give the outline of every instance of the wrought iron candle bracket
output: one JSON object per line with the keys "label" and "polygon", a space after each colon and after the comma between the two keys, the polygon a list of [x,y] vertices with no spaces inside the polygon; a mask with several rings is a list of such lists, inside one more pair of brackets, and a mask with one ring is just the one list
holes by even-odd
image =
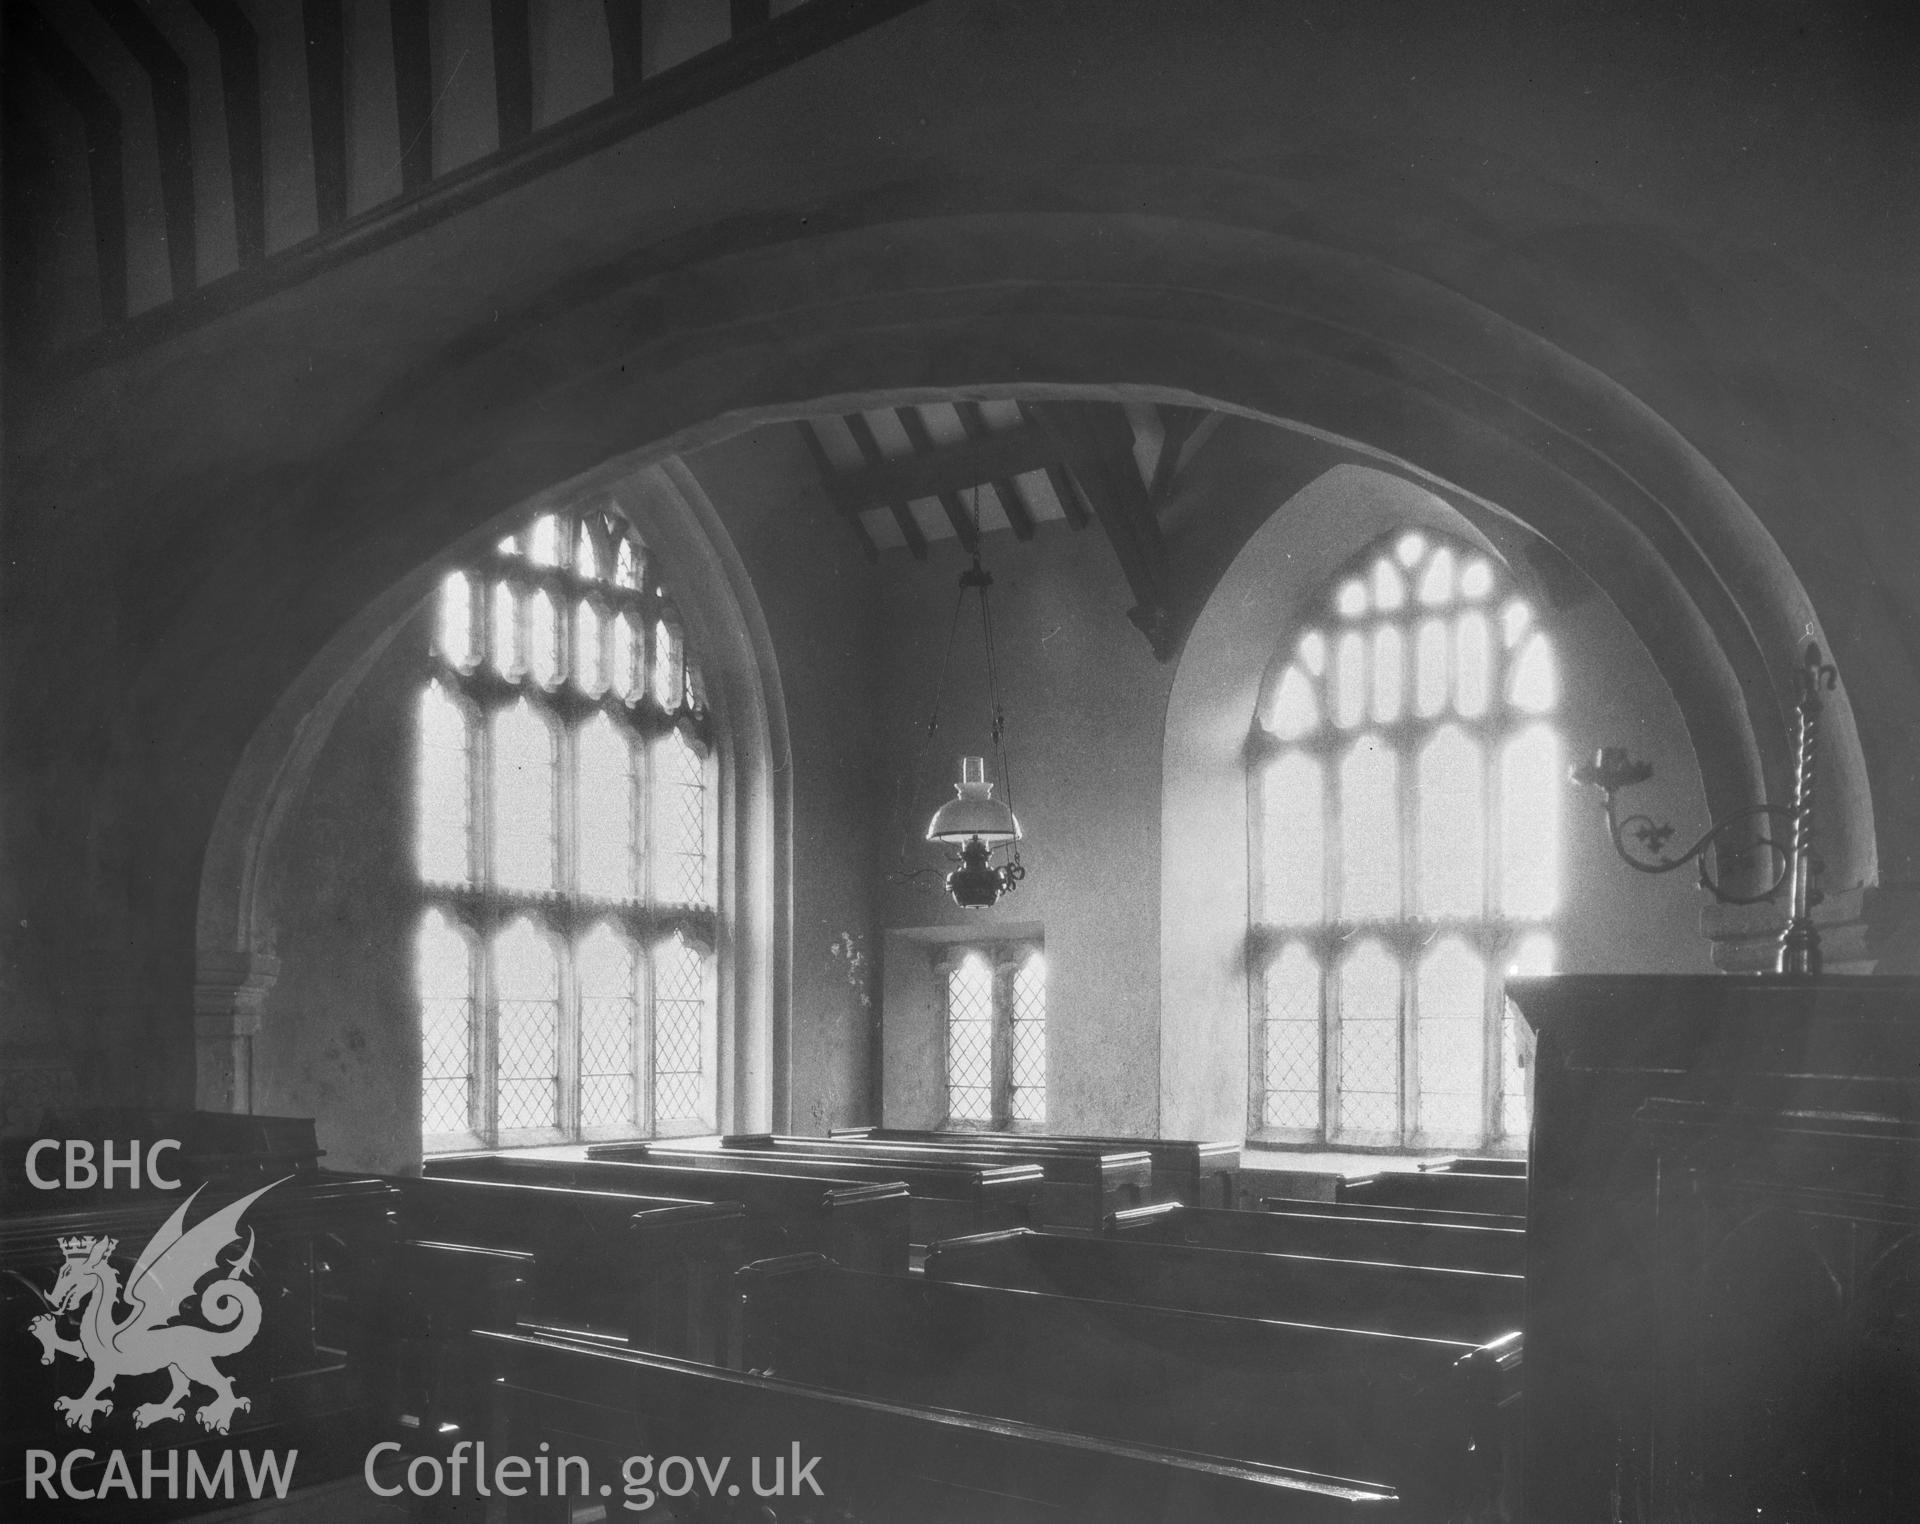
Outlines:
{"label": "wrought iron candle bracket", "polygon": [[[1779,974],[1816,975],[1821,968],[1820,942],[1809,912],[1820,896],[1812,886],[1811,832],[1818,726],[1823,694],[1837,687],[1837,672],[1813,643],[1807,644],[1797,676],[1793,802],[1789,805],[1759,804],[1738,810],[1712,825],[1683,852],[1671,856],[1665,850],[1675,828],[1644,813],[1620,816],[1616,798],[1623,789],[1652,778],[1652,765],[1632,759],[1623,747],[1601,747],[1592,762],[1571,769],[1573,782],[1597,786],[1602,792],[1611,844],[1621,860],[1636,871],[1658,876],[1695,863],[1699,883],[1723,904],[1750,905],[1774,899],[1784,886],[1790,893],[1790,914],[1776,961]],[[1746,895],[1727,890],[1707,863],[1710,848],[1717,863],[1722,850],[1736,857],[1767,851],[1774,860],[1774,872],[1764,888]],[[1757,836],[1736,850],[1729,845],[1734,834],[1758,821],[1772,822],[1774,830]]]}

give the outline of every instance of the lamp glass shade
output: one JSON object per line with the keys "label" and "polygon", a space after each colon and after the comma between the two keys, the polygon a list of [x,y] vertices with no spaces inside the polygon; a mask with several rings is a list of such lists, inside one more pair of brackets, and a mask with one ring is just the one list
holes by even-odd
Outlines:
{"label": "lamp glass shade", "polygon": [[960,844],[976,837],[990,846],[1020,839],[1022,832],[1017,820],[1007,805],[992,798],[992,785],[985,780],[984,759],[977,757],[962,758],[962,779],[956,786],[956,798],[943,804],[933,817],[927,831],[927,840]]}

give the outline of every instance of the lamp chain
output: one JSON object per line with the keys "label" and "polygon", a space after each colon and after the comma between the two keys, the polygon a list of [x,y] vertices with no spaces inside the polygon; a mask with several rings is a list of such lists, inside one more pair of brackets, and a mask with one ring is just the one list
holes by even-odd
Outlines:
{"label": "lamp chain", "polygon": [[[1003,744],[1005,718],[998,687],[996,653],[988,603],[989,590],[983,574],[979,587],[980,607],[988,682],[991,717],[990,732],[997,772],[1003,784],[1003,798],[1009,812],[1017,817],[1012,778],[1006,759]],[[1010,847],[1011,863],[1019,864],[1019,844],[1017,836]],[[974,567],[979,568],[979,559],[976,553]]]}

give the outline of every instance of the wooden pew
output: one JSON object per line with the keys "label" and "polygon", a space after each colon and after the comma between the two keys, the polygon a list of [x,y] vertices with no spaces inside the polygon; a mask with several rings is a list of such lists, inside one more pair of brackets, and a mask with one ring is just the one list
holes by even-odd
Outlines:
{"label": "wooden pew", "polygon": [[[398,1195],[386,1181],[314,1169],[272,1174],[293,1162],[265,1152],[215,1176],[188,1208],[188,1230],[252,1191],[268,1187],[239,1218],[235,1247],[222,1246],[223,1265],[247,1254],[246,1281],[263,1311],[255,1337],[218,1364],[248,1406],[229,1414],[227,1432],[206,1430],[194,1415],[216,1395],[200,1384],[182,1402],[188,1418],[135,1429],[132,1410],[167,1397],[166,1372],[124,1377],[105,1393],[113,1410],[94,1419],[90,1435],[70,1426],[54,1401],[83,1394],[94,1371],[90,1363],[61,1351],[46,1365],[28,1327],[49,1310],[45,1298],[63,1268],[61,1238],[111,1239],[109,1260],[124,1291],[143,1251],[194,1190],[138,1189],[0,1192],[0,1318],[10,1350],[0,1381],[0,1497],[23,1498],[28,1451],[94,1451],[72,1465],[72,1486],[97,1489],[113,1448],[151,1449],[156,1466],[186,1476],[190,1451],[210,1470],[230,1448],[300,1450],[300,1476],[317,1481],[350,1474],[364,1454],[383,1377],[379,1332],[370,1314],[378,1301]],[[79,1332],[70,1311],[56,1319],[55,1332],[71,1341]],[[160,1136],[143,1120],[144,1134],[103,1134],[123,1143]],[[75,1504],[75,1512],[104,1517],[102,1505]]]}
{"label": "wooden pew", "polygon": [[1520,1215],[1526,1213],[1527,1181],[1525,1177],[1405,1171],[1392,1171],[1341,1181],[1336,1186],[1336,1200],[1399,1207]]}
{"label": "wooden pew", "polygon": [[910,1242],[921,1246],[944,1237],[1029,1225],[1035,1219],[1035,1205],[1045,1181],[1038,1164],[978,1165],[952,1161],[915,1164],[810,1159],[790,1152],[773,1153],[739,1149],[720,1150],[667,1144],[625,1143],[589,1146],[589,1159],[633,1160],[729,1175],[773,1174],[785,1177],[802,1176],[840,1185],[900,1182],[908,1188]]}
{"label": "wooden pew", "polygon": [[721,1178],[711,1172],[650,1163],[601,1159],[563,1159],[493,1154],[430,1159],[425,1172],[435,1178],[493,1179],[587,1189],[629,1191],[651,1196],[740,1203],[747,1212],[746,1258],[760,1259],[792,1252],[818,1252],[850,1269],[905,1274],[909,1256],[909,1194],[903,1183],[837,1184],[797,1175],[736,1174]]}
{"label": "wooden pew", "polygon": [[1192,1140],[1076,1135],[910,1129],[871,1126],[830,1129],[829,1137],[868,1137],[883,1141],[918,1142],[998,1142],[1018,1149],[1030,1144],[1064,1143],[1110,1150],[1137,1150],[1147,1152],[1151,1161],[1151,1200],[1156,1203],[1172,1201],[1198,1206],[1232,1208],[1238,1204],[1241,1145],[1229,1142],[1204,1142]]}
{"label": "wooden pew", "polygon": [[420,1177],[401,1179],[401,1222],[405,1238],[531,1252],[535,1260],[526,1280],[522,1315],[627,1338],[636,1346],[694,1358],[714,1356],[727,1336],[729,1275],[747,1260],[744,1208],[609,1191],[568,1189],[502,1181]]}
{"label": "wooden pew", "polygon": [[1046,1180],[1034,1208],[1040,1225],[1098,1231],[1108,1213],[1147,1203],[1151,1187],[1151,1158],[1141,1150],[1107,1151],[1095,1145],[1056,1143],[1045,1149],[1019,1149],[995,1141],[938,1143],[896,1142],[850,1138],[835,1139],[749,1133],[721,1140],[723,1150],[754,1150],[833,1160],[878,1162],[890,1164],[950,1161],[993,1164],[1032,1162],[1040,1167]]}
{"label": "wooden pew", "polygon": [[1273,1213],[1331,1214],[1375,1220],[1426,1223],[1449,1223],[1472,1226],[1496,1226],[1524,1229],[1527,1221],[1524,1215],[1458,1211],[1435,1208],[1391,1206],[1353,1200],[1325,1201],[1277,1196],[1261,1196],[1257,1198],[1258,1210]]}
{"label": "wooden pew", "polygon": [[1287,1253],[1405,1265],[1423,1265],[1524,1275],[1526,1239],[1523,1228],[1387,1220],[1341,1215],[1331,1210],[1317,1214],[1218,1210],[1168,1204],[1115,1214],[1108,1223],[1111,1235],[1129,1240],[1264,1253]]}
{"label": "wooden pew", "polygon": [[1522,1327],[1525,1276],[1275,1253],[1256,1253],[1015,1230],[938,1243],[929,1250],[925,1274],[932,1279],[1256,1318],[1271,1318],[1486,1344]]}
{"label": "wooden pew", "polygon": [[379,1418],[378,1437],[399,1442],[408,1454],[444,1455],[454,1443],[482,1436],[489,1416],[486,1388],[492,1372],[470,1336],[477,1327],[513,1325],[519,1314],[523,1291],[536,1266],[532,1252],[402,1238],[392,1246],[383,1269],[381,1290],[371,1309],[379,1334],[381,1376],[374,1406]]}
{"label": "wooden pew", "polygon": [[[729,1476],[715,1486],[739,1486],[742,1498],[709,1505],[700,1473],[690,1475],[696,1516],[776,1521],[845,1520],[889,1524],[1158,1524],[1184,1519],[1223,1524],[1348,1524],[1409,1518],[1391,1489],[1281,1467],[1086,1435],[1040,1424],[954,1411],[946,1403],[918,1404],[831,1390],[763,1374],[718,1369],[530,1329],[482,1332],[477,1338],[499,1364],[500,1452],[549,1455],[577,1459],[564,1475],[585,1494],[553,1498],[527,1517],[582,1521],[621,1518],[625,1506],[649,1501],[635,1486],[658,1488],[658,1471],[624,1468],[637,1455],[730,1457]],[[774,1457],[792,1466],[796,1451],[821,1500],[800,1484],[798,1499],[754,1499],[752,1458],[762,1459],[761,1485],[772,1485]]]}
{"label": "wooden pew", "polygon": [[1423,1172],[1453,1174],[1491,1175],[1523,1178],[1528,1175],[1527,1160],[1481,1156],[1461,1156],[1420,1163],[1418,1169]]}
{"label": "wooden pew", "polygon": [[1472,1343],[1206,1314],[933,1281],[863,1276],[799,1257],[756,1264],[741,1273],[743,1364],[762,1373],[897,1402],[930,1404],[1101,1437],[1385,1482],[1408,1501],[1410,1518],[1464,1517],[1470,1501],[1498,1490],[1497,1371]]}

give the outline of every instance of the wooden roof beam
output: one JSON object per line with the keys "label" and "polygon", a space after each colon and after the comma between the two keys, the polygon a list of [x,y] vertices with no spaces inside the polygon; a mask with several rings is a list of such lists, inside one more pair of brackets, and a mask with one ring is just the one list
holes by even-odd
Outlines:
{"label": "wooden roof beam", "polygon": [[937,454],[910,456],[889,460],[875,453],[867,455],[867,467],[841,476],[842,492],[862,510],[920,498],[938,498],[942,492],[963,492],[977,485],[1062,463],[1061,445],[1043,429],[1023,427],[940,447]]}
{"label": "wooden roof beam", "polygon": [[[1028,540],[1034,535],[1035,524],[1031,509],[1017,483],[1011,475],[1003,474],[989,480],[1006,514],[1011,528],[1017,539]],[[964,401],[956,404],[956,411],[971,443],[979,443],[993,437],[978,401]]]}
{"label": "wooden roof beam", "polygon": [[[917,560],[927,559],[927,542],[910,508],[911,498],[934,494],[920,491],[902,491],[891,494],[876,506],[885,506],[891,514],[909,550]],[[871,477],[884,467],[901,463],[888,461],[864,415],[853,413],[843,416],[846,427],[869,464],[865,476]],[[857,499],[856,513],[870,505]]]}
{"label": "wooden roof beam", "polygon": [[850,509],[842,500],[838,490],[838,476],[811,422],[803,419],[794,422],[812,458],[823,489],[846,523],[850,525],[860,544],[865,558],[870,563],[878,560],[878,548],[857,512]]}
{"label": "wooden roof beam", "polygon": [[219,54],[238,261],[242,269],[257,264],[265,257],[265,179],[258,34],[234,0],[192,0],[193,6],[214,34]]}
{"label": "wooden roof beam", "polygon": [[1146,635],[1157,659],[1166,660],[1172,655],[1171,574],[1164,538],[1132,454],[1133,432],[1122,410],[1113,404],[1077,402],[1033,403],[1032,414],[1060,440],[1088,503],[1113,546],[1136,603],[1127,616]]}
{"label": "wooden roof beam", "polygon": [[[964,550],[971,554],[978,549],[978,533],[974,522],[956,492],[943,490],[937,496]],[[917,456],[928,459],[939,451],[917,408],[910,405],[895,408],[895,412]]]}
{"label": "wooden roof beam", "polygon": [[188,71],[183,59],[134,0],[93,0],[97,10],[147,76],[154,117],[161,194],[172,294],[181,297],[197,285],[194,167]]}
{"label": "wooden roof beam", "polygon": [[99,297],[103,321],[110,326],[128,317],[128,245],[123,170],[123,133],[121,113],[113,98],[33,5],[12,6],[7,15],[10,42],[35,56],[53,85],[79,113],[85,133]]}

